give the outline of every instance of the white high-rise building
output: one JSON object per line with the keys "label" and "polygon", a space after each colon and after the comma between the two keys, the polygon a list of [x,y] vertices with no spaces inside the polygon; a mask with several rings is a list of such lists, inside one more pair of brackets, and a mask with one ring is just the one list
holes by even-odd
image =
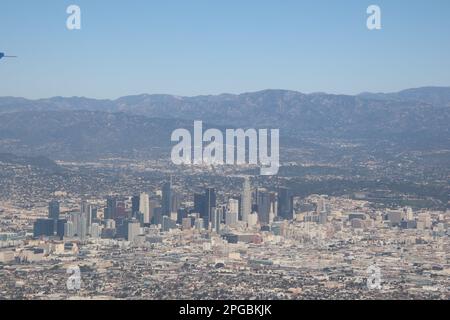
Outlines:
{"label": "white high-rise building", "polygon": [[248,218],[251,213],[252,205],[252,197],[250,181],[248,177],[246,177],[244,183],[243,187],[242,200],[242,221],[248,223]]}
{"label": "white high-rise building", "polygon": [[74,237],[74,226],[72,222],[71,221],[67,221],[64,225],[64,237],[66,238],[70,238]]}
{"label": "white high-rise building", "polygon": [[73,233],[79,236],[80,227],[81,223],[81,213],[79,212],[72,212],[71,214],[70,212],[69,221],[72,223],[73,227]]}
{"label": "white high-rise building", "polygon": [[96,239],[101,237],[101,233],[102,227],[97,223],[92,223],[91,228],[89,229],[91,229],[90,233],[92,238]]}
{"label": "white high-rise building", "polygon": [[277,204],[278,203],[274,202],[273,203],[272,202],[270,206],[269,217],[269,222],[270,224],[273,223],[276,216],[276,208]]}
{"label": "white high-rise building", "polygon": [[86,239],[87,233],[87,218],[86,213],[82,213],[80,217],[80,222],[78,226],[77,234],[81,241],[83,241]]}
{"label": "white high-rise building", "polygon": [[248,227],[250,228],[255,227],[258,223],[258,215],[255,211],[254,213],[251,213],[248,217]]}
{"label": "white high-rise building", "polygon": [[140,196],[139,210],[143,216],[143,223],[145,224],[149,224],[150,222],[150,210],[149,195],[146,193],[141,193]]}
{"label": "white high-rise building", "polygon": [[86,213],[87,213],[88,209],[88,205],[86,201],[84,200],[82,200],[80,206],[80,210],[81,214]]}
{"label": "white high-rise building", "polygon": [[201,231],[204,227],[204,222],[203,218],[199,218],[195,220],[195,229],[199,231]]}
{"label": "white high-rise building", "polygon": [[87,202],[84,200],[82,200],[80,206],[79,220],[75,229],[76,234],[77,234],[81,241],[85,241],[88,232],[89,224],[89,208]]}
{"label": "white high-rise building", "polygon": [[133,221],[128,223],[128,238],[127,240],[131,242],[134,242],[135,240],[141,233],[140,223],[137,221]]}
{"label": "white high-rise building", "polygon": [[93,218],[95,209],[95,207],[91,205],[88,205],[87,210],[87,225],[88,231],[91,226],[93,222]]}
{"label": "white high-rise building", "polygon": [[230,226],[231,225],[236,225],[238,221],[239,203],[239,201],[235,199],[229,199],[227,211],[225,215],[225,221],[226,225]]}
{"label": "white high-rise building", "polygon": [[411,207],[408,207],[404,209],[404,210],[406,217],[407,220],[414,220],[414,213]]}
{"label": "white high-rise building", "polygon": [[221,218],[223,214],[223,209],[221,208],[212,208],[213,217],[212,218],[212,229],[217,233],[221,232],[220,231]]}

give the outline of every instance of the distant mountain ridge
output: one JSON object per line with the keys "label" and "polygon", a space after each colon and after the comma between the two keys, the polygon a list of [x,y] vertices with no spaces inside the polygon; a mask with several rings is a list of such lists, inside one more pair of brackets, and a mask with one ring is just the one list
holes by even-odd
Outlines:
{"label": "distant mountain ridge", "polygon": [[422,88],[409,89],[394,93],[362,93],[358,95],[342,95],[322,93],[316,93],[304,94],[300,92],[287,90],[275,90],[271,89],[248,93],[236,94],[205,95],[190,97],[162,94],[146,94],[126,96],[114,100],[102,99],[93,99],[82,97],[55,97],[44,99],[32,100],[14,97],[0,97],[0,113],[32,110],[37,111],[56,111],[79,110],[113,112],[131,112],[139,114],[155,111],[164,112],[165,107],[170,106],[170,111],[184,111],[200,108],[235,107],[236,103],[243,107],[247,104],[256,104],[261,102],[265,99],[264,103],[272,102],[278,104],[291,101],[302,104],[317,103],[319,98],[328,101],[353,101],[361,104],[367,100],[377,100],[397,102],[410,102],[430,104],[437,107],[450,107],[450,87],[424,87]]}
{"label": "distant mountain ridge", "polygon": [[140,95],[123,97],[116,100],[100,100],[74,97],[70,98],[57,97],[48,99],[34,100],[8,97],[0,98],[0,151],[18,154],[44,155],[57,160],[63,154],[68,158],[111,156],[136,156],[143,151],[147,154],[157,148],[166,148],[171,145],[170,133],[177,128],[191,128],[194,120],[201,120],[208,125],[223,128],[280,128],[284,146],[302,147],[307,139],[343,139],[351,141],[365,141],[370,145],[379,140],[400,148],[450,148],[450,87],[429,87],[407,90],[390,94],[365,93],[355,96],[318,93],[308,94],[284,90],[267,90],[236,95],[230,94],[190,97],[183,97],[168,95]]}
{"label": "distant mountain ridge", "polygon": [[398,92],[394,93],[363,93],[358,96],[370,99],[392,100],[401,101],[413,101],[418,102],[429,103],[435,105],[435,106],[450,107],[450,87],[424,87],[420,88],[408,89]]}

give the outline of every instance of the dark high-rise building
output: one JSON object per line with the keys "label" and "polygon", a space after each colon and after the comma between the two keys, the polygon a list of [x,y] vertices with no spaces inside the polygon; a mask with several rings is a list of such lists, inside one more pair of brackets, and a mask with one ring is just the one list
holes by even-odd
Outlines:
{"label": "dark high-rise building", "polygon": [[80,206],[80,211],[83,216],[83,214],[87,215],[89,207],[88,208],[88,203],[84,200],[82,200]]}
{"label": "dark high-rise building", "polygon": [[206,195],[204,194],[194,194],[194,212],[199,214],[199,218],[200,216],[202,218],[204,223],[204,227],[207,227],[208,223],[208,219],[206,219],[207,215],[206,202]]}
{"label": "dark high-rise building", "polygon": [[97,222],[98,222],[98,209],[96,207],[92,206],[91,207],[91,221],[92,223]]}
{"label": "dark high-rise building", "polygon": [[131,213],[133,218],[136,218],[138,213],[139,213],[140,209],[140,196],[133,196],[131,200],[132,206]]}
{"label": "dark high-rise building", "polygon": [[116,220],[116,236],[117,238],[126,239],[128,238],[128,222],[132,220],[124,217],[118,217]]}
{"label": "dark high-rise building", "polygon": [[183,221],[183,219],[188,217],[188,210],[184,208],[182,208],[177,211],[177,223],[181,225]]}
{"label": "dark high-rise building", "polygon": [[215,189],[213,188],[207,188],[205,192],[205,209],[204,216],[202,216],[205,222],[205,226],[207,227],[212,219],[213,217],[213,208],[216,208],[216,196]]}
{"label": "dark high-rise building", "polygon": [[54,235],[55,225],[55,220],[51,219],[39,219],[35,221],[33,231],[34,237],[48,236],[52,236]]}
{"label": "dark high-rise building", "polygon": [[105,217],[104,215],[105,220],[115,220],[117,217],[117,199],[114,197],[108,197],[107,200],[107,205],[105,209]]}
{"label": "dark high-rise building", "polygon": [[65,219],[60,219],[57,221],[57,225],[56,232],[58,237],[62,240],[63,240],[64,236],[65,225],[67,222],[67,220]]}
{"label": "dark high-rise building", "polygon": [[223,214],[223,208],[217,208],[213,207],[212,210],[211,223],[212,221],[212,229],[217,233],[221,232],[220,231],[220,226]]}
{"label": "dark high-rise building", "polygon": [[242,193],[241,198],[241,202],[240,209],[241,217],[240,219],[246,223],[248,223],[248,218],[252,212],[252,195],[250,179],[247,176],[244,181]]}
{"label": "dark high-rise building", "polygon": [[152,218],[152,223],[156,224],[157,225],[162,224],[163,220],[162,209],[160,206],[158,206],[154,208],[154,214]]}
{"label": "dark high-rise building", "polygon": [[205,229],[209,226],[209,222],[212,221],[213,213],[212,209],[216,207],[216,194],[214,188],[206,188],[204,194],[194,194],[194,213],[198,213],[203,220]]}
{"label": "dark high-rise building", "polygon": [[126,213],[126,209],[125,202],[123,201],[118,201],[116,204],[116,218],[128,218]]}
{"label": "dark high-rise building", "polygon": [[174,221],[167,216],[163,216],[162,219],[162,230],[163,232],[167,232],[171,230],[172,229],[176,229],[176,221]]}
{"label": "dark high-rise building", "polygon": [[178,211],[180,208],[181,203],[180,198],[180,196],[176,191],[172,190],[171,195],[171,213],[178,212]]}
{"label": "dark high-rise building", "polygon": [[259,221],[261,225],[266,225],[270,223],[270,219],[271,203],[272,203],[271,199],[271,195],[270,193],[266,191],[258,190],[257,195],[257,203],[258,215]]}
{"label": "dark high-rise building", "polygon": [[194,194],[194,212],[199,214],[202,219],[204,223],[204,227],[207,228],[213,216],[213,212],[212,208],[216,208],[216,194],[214,188],[207,188],[204,194]]}
{"label": "dark high-rise building", "polygon": [[203,194],[194,194],[194,212],[200,214],[200,216],[204,216],[201,214],[205,211],[206,205],[205,195]]}
{"label": "dark high-rise building", "polygon": [[233,198],[236,199],[238,202],[238,220],[241,220],[242,222],[243,205],[242,196],[240,196]]}
{"label": "dark high-rise building", "polygon": [[58,201],[54,200],[55,201],[51,201],[48,206],[48,218],[50,219],[57,220],[59,219],[60,211],[60,204]]}
{"label": "dark high-rise building", "polygon": [[153,223],[154,223],[156,211],[156,208],[159,208],[160,216],[161,214],[161,209],[160,202],[157,200],[152,199],[152,200],[149,201],[149,223],[144,225],[147,226]]}
{"label": "dark high-rise building", "polygon": [[278,191],[278,217],[279,217],[285,220],[292,220],[294,216],[293,215],[293,196],[291,191],[289,188],[281,187],[280,187]]}
{"label": "dark high-rise building", "polygon": [[172,182],[170,179],[170,182],[164,183],[163,187],[162,188],[162,215],[165,216],[169,216],[172,212],[173,208],[172,207]]}

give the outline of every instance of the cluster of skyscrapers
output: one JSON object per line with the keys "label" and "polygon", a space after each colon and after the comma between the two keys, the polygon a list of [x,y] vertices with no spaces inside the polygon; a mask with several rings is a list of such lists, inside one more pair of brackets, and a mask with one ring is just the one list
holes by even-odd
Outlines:
{"label": "cluster of skyscrapers", "polygon": [[65,237],[71,238],[76,236],[81,240],[85,240],[88,234],[92,236],[99,236],[100,230],[100,222],[97,217],[97,208],[89,204],[86,201],[82,201],[80,205],[80,210],[76,212],[71,212],[64,218],[60,218],[60,203],[55,200],[49,203],[48,210],[48,218],[36,220],[34,224],[34,237],[47,236],[57,236],[62,239]]}
{"label": "cluster of skyscrapers", "polygon": [[162,185],[160,196],[152,198],[145,192],[131,197],[107,196],[106,205],[103,209],[103,217],[98,216],[98,208],[81,200],[79,211],[66,213],[64,218],[60,218],[60,205],[58,201],[50,201],[48,209],[48,218],[37,220],[34,225],[34,237],[57,236],[62,239],[76,237],[83,241],[88,236],[96,238],[124,238],[132,242],[143,233],[142,228],[149,228],[157,225],[163,232],[180,227],[184,229],[195,228],[202,230],[209,230],[220,234],[221,226],[234,226],[253,227],[258,224],[263,227],[277,220],[292,220],[294,215],[293,196],[289,188],[282,187],[275,193],[262,188],[252,189],[250,179],[246,176],[240,195],[236,196],[231,196],[219,203],[215,188],[206,187],[203,193],[194,193],[193,198],[193,205],[181,205],[181,195],[172,187],[172,179]]}

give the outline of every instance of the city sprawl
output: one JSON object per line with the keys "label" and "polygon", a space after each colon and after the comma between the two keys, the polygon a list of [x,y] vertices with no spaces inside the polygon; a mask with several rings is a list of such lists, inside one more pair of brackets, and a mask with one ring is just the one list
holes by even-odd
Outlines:
{"label": "city sprawl", "polygon": [[89,163],[63,162],[32,165],[2,160],[2,200],[0,207],[0,297],[6,299],[365,299],[449,299],[450,278],[449,255],[450,213],[444,209],[413,208],[409,206],[376,206],[364,192],[338,195],[311,194],[299,196],[289,185],[290,178],[285,176],[260,177],[249,174],[250,167],[187,167],[180,169],[158,160],[141,162],[112,159]]}

